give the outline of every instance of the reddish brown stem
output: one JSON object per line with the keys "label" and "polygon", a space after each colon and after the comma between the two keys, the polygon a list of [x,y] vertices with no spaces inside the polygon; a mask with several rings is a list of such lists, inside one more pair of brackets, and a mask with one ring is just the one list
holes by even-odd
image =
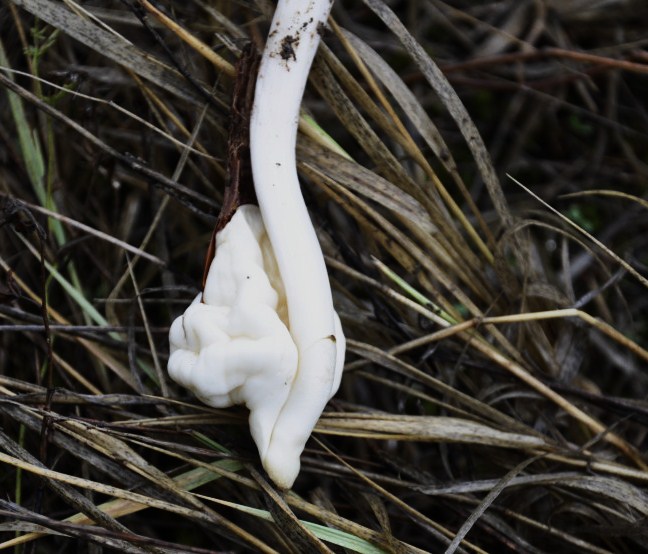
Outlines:
{"label": "reddish brown stem", "polygon": [[243,50],[236,66],[236,73],[230,113],[228,144],[228,166],[229,180],[224,192],[223,202],[211,239],[206,256],[202,284],[204,288],[210,266],[215,254],[216,234],[226,226],[240,205],[257,203],[252,176],[249,145],[249,136],[250,116],[253,104],[256,79],[260,58],[259,54],[253,45],[249,44]]}

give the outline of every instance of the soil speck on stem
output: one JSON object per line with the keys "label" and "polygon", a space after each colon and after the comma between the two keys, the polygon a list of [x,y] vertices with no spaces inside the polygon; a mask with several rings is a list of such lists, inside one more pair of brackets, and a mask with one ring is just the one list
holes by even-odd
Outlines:
{"label": "soil speck on stem", "polygon": [[291,58],[296,62],[296,56],[293,48],[293,44],[298,44],[299,40],[299,37],[295,37],[292,35],[286,35],[282,40],[280,45],[280,49],[279,53],[282,59],[286,61],[290,60]]}

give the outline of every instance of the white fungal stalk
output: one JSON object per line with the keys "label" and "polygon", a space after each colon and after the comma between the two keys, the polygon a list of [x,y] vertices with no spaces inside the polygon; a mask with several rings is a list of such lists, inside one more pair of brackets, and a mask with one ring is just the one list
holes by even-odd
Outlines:
{"label": "white fungal stalk", "polygon": [[170,334],[171,352],[168,367],[172,379],[194,391],[203,402],[219,408],[244,402],[250,410],[250,427],[264,467],[273,481],[282,488],[290,488],[299,473],[301,452],[326,404],[339,387],[344,359],[345,339],[334,307],[323,255],[301,194],[296,168],[295,147],[300,105],[310,67],[332,4],[330,0],[279,0],[258,74],[250,127],[250,145],[253,179],[259,206],[240,206],[228,224],[216,235],[216,248],[203,293],[172,326]]}
{"label": "white fungal stalk", "polygon": [[344,336],[332,303],[331,290],[321,249],[301,194],[296,168],[295,149],[300,105],[309,71],[332,4],[331,0],[280,0],[274,16],[258,74],[250,131],[251,160],[256,193],[267,232],[272,245],[287,298],[289,329],[298,351],[298,368],[290,394],[276,422],[269,448],[262,460],[266,471],[277,484],[289,488],[299,472],[301,452],[327,402],[339,387],[344,357]]}

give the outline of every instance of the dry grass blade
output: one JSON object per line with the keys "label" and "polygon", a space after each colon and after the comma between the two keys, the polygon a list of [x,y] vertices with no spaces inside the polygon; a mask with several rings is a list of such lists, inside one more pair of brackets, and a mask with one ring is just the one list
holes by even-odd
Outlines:
{"label": "dry grass blade", "polygon": [[[96,507],[91,505],[94,510],[87,515],[80,513],[66,518],[66,522],[79,525],[87,525],[104,520],[106,516],[110,519],[132,514],[148,508],[148,506],[129,499],[116,499],[104,503]],[[174,478],[176,485],[184,490],[189,491],[213,480],[218,478],[223,474],[228,474],[241,468],[241,463],[225,460],[217,462],[205,468],[196,468]],[[37,531],[20,536],[0,545],[0,549],[16,546],[39,538],[42,534]]]}
{"label": "dry grass blade", "polygon": [[161,266],[165,265],[164,261],[158,257],[153,255],[127,243],[73,219],[34,204],[24,203],[30,209],[62,222],[71,227],[76,228],[84,232],[100,238],[126,251],[130,252]]}
{"label": "dry grass blade", "polygon": [[648,201],[637,196],[622,192],[621,191],[607,190],[599,189],[601,190],[595,190],[583,191],[563,195],[562,198],[577,198],[583,196],[600,196],[616,198],[622,198],[638,204],[647,209],[648,209]]}
{"label": "dry grass blade", "polygon": [[513,181],[530,195],[537,200],[544,206],[558,216],[563,221],[591,241],[607,255],[613,259],[641,283],[644,287],[648,288],[648,279],[642,275],[628,263],[602,243],[601,241],[584,230],[580,226],[561,214],[554,208],[544,201],[521,183],[511,177]]}
{"label": "dry grass blade", "polygon": [[535,457],[521,463],[504,476],[489,492],[477,508],[476,510],[471,513],[469,517],[459,530],[446,550],[444,554],[454,554],[461,543],[478,520],[504,489],[510,481],[532,463],[539,458]]}
{"label": "dry grass blade", "polygon": [[[437,538],[443,543],[449,543],[448,537],[451,536],[451,532],[447,529],[433,520],[420,513],[393,495],[387,490],[375,482],[369,477],[363,474],[351,466],[343,460],[339,459],[348,469],[362,481],[368,484],[374,492],[384,497],[392,503],[423,523],[428,527],[426,531]],[[463,541],[463,545],[473,552],[484,554],[485,551],[467,541]],[[462,548],[459,552],[465,552]]]}
{"label": "dry grass blade", "polygon": [[207,154],[198,150],[192,149],[176,139],[168,133],[151,124],[137,115],[127,110],[116,103],[80,93],[58,85],[50,81],[33,76],[26,72],[18,71],[5,67],[0,67],[0,70],[4,72],[28,77],[37,81],[41,84],[78,98],[89,100],[94,103],[104,104],[114,109],[128,117],[134,120],[175,144],[184,148],[189,148],[194,153],[201,156],[212,157]]}
{"label": "dry grass blade", "polygon": [[[455,161],[439,131],[410,90],[391,67],[369,46],[351,33],[343,33],[344,36],[390,92],[445,169],[453,178],[469,208],[479,224],[479,228],[487,238],[490,245],[494,246],[494,239],[464,183],[460,175]],[[435,173],[401,123],[401,132],[407,139],[408,151],[425,170],[437,190],[454,215],[459,221],[486,259],[491,263],[493,255],[481,239]],[[384,104],[390,107],[385,99]]]}
{"label": "dry grass blade", "polygon": [[358,416],[347,414],[334,414],[324,418],[318,423],[317,430],[325,434],[338,434],[342,436],[354,436],[387,440],[416,441],[437,441],[448,443],[480,444],[508,448],[542,448],[546,443],[539,437],[503,432],[472,421],[452,417],[414,416],[390,416],[372,415]]}
{"label": "dry grass blade", "polygon": [[[107,485],[80,478],[74,477],[31,464],[10,456],[0,453],[0,461],[14,467],[29,471],[39,476],[86,489],[151,507],[161,509],[179,515],[207,523],[217,523],[234,532],[260,552],[271,553],[275,551],[255,537],[220,517],[215,517],[214,513],[205,513],[201,510],[186,508],[180,505],[162,501],[143,495]],[[196,503],[190,495],[186,498],[192,498],[192,503]]]}
{"label": "dry grass blade", "polygon": [[[100,522],[106,527],[115,531],[128,532],[127,528],[99,509],[87,498],[71,487],[61,484],[55,480],[45,480],[46,484],[59,495],[64,498],[77,509],[82,510],[84,514],[93,520]],[[13,441],[6,434],[0,432],[0,441],[2,448],[28,462],[35,466],[39,466],[44,469],[42,465],[26,451]],[[127,541],[117,541],[112,546],[120,548],[127,552],[134,552],[139,553],[144,551],[136,547],[131,546]],[[4,545],[0,545],[0,549],[7,548],[21,543],[18,542],[11,542]]]}
{"label": "dry grass blade", "polygon": [[440,98],[452,116],[469,146],[493,201],[495,207],[505,227],[510,226],[512,219],[489,155],[479,132],[458,96],[438,67],[430,58],[403,25],[390,8],[380,0],[364,0],[368,7],[374,11],[400,40],[418,64],[423,74]]}
{"label": "dry grass blade", "polygon": [[268,509],[273,519],[284,534],[289,537],[291,542],[302,551],[315,552],[322,554],[332,554],[332,551],[313,533],[304,525],[297,518],[284,499],[268,482],[268,481],[252,467],[251,474],[266,496],[266,501],[268,505]]}
{"label": "dry grass blade", "polygon": [[200,203],[207,207],[214,206],[214,201],[194,191],[143,165],[126,155],[119,153],[88,131],[57,110],[53,108],[28,91],[17,85],[0,73],[0,84],[11,90],[26,100],[36,105],[43,111],[68,125],[83,137],[103,150],[109,155],[122,162],[133,170],[151,178],[160,185],[162,189],[185,202],[190,208],[195,209],[193,202]]}
{"label": "dry grass blade", "polygon": [[162,62],[143,52],[128,42],[115,40],[115,36],[87,20],[80,18],[61,4],[47,0],[11,0],[14,4],[23,8],[54,27],[62,30],[85,45],[99,52],[164,89],[185,99],[195,100],[195,93],[189,89],[178,73]]}

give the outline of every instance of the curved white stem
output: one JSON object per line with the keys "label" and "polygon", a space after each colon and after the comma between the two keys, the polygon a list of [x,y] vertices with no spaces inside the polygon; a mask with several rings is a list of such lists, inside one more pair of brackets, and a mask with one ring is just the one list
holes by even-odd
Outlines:
{"label": "curved white stem", "polygon": [[263,464],[270,476],[278,485],[289,488],[299,472],[301,452],[325,405],[339,385],[344,353],[344,338],[332,301],[330,286],[321,249],[302,197],[296,169],[295,148],[300,105],[310,67],[332,4],[331,0],[279,0],[259,70],[250,129],[250,144],[254,184],[265,227],[272,246],[287,297],[290,333],[297,347],[299,359],[297,373],[288,398],[275,424],[267,452],[261,454]]}
{"label": "curved white stem", "polygon": [[227,224],[215,236],[215,253],[205,280],[204,291],[171,326],[168,374],[210,406],[223,407],[243,403],[250,409],[250,428],[266,472],[279,487],[290,488],[299,472],[301,453],[328,400],[339,388],[344,360],[345,340],[334,306],[322,253],[302,197],[296,171],[295,145],[300,103],[310,66],[319,41],[319,30],[328,17],[331,1],[280,0],[261,64],[250,128],[250,142],[253,176],[259,207],[248,205],[238,207]]}

